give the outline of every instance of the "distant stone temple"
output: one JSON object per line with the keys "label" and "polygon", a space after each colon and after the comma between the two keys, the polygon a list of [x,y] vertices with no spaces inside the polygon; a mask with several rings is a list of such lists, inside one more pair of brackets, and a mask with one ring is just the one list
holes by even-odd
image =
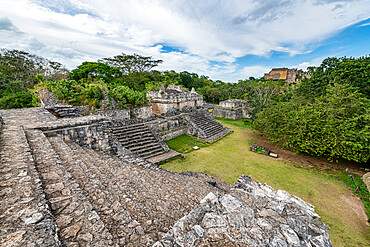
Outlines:
{"label": "distant stone temple", "polygon": [[239,120],[240,119],[246,119],[252,117],[248,114],[252,109],[247,101],[239,99],[227,99],[229,100],[221,101],[218,106],[211,104],[205,103],[203,107],[209,109],[210,113],[211,111],[212,116],[217,117],[229,119]]}
{"label": "distant stone temple", "polygon": [[147,97],[150,101],[152,105],[152,112],[156,114],[166,114],[169,110],[174,109],[181,111],[185,107],[190,107],[203,106],[203,96],[195,92],[194,88],[192,88],[191,92],[185,92],[181,86],[177,86],[172,84],[168,86],[168,88],[161,87],[160,91],[151,91],[147,92]]}
{"label": "distant stone temple", "polygon": [[273,68],[269,73],[265,73],[264,76],[264,77],[267,81],[268,79],[277,80],[284,80],[290,83],[297,82],[298,82],[298,76],[303,76],[307,78],[311,77],[310,76],[309,74],[297,69],[279,68]]}

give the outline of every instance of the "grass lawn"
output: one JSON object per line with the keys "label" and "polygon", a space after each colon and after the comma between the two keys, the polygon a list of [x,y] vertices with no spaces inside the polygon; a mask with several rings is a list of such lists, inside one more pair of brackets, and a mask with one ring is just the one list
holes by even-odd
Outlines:
{"label": "grass lawn", "polygon": [[193,147],[196,146],[200,147],[198,148],[203,148],[208,146],[211,145],[206,142],[188,136],[184,134],[174,139],[170,140],[166,142],[168,146],[172,149],[184,154],[194,151]]}
{"label": "grass lawn", "polygon": [[[185,159],[176,159],[163,164],[162,167],[176,172],[189,171],[205,172],[232,184],[236,181],[239,176],[245,174],[260,182],[267,183],[276,190],[279,189],[285,190],[316,206],[316,211],[322,218],[320,219],[332,229],[329,232],[333,246],[370,246],[370,233],[369,226],[359,219],[358,210],[351,204],[353,193],[349,187],[338,179],[339,174],[331,170],[322,170],[302,167],[295,164],[277,160],[270,157],[248,151],[253,138],[251,130],[245,126],[242,120],[235,121],[231,120],[218,120],[228,128],[232,128],[235,132],[210,145],[202,143],[205,145],[196,144],[201,149],[190,153],[188,148],[182,148],[188,152],[184,153]],[[182,136],[168,142],[169,146],[174,149],[181,152],[181,142],[184,141],[187,147],[194,145],[190,137]]]}

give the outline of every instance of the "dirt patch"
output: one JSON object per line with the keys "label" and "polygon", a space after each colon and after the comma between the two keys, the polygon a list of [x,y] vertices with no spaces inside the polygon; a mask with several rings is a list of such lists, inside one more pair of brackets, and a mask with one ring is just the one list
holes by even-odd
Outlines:
{"label": "dirt patch", "polygon": [[336,170],[340,172],[346,172],[347,167],[349,173],[356,174],[362,176],[366,173],[364,168],[360,167],[356,164],[344,160],[337,162],[328,162],[327,158],[321,157],[313,157],[302,154],[298,154],[292,151],[282,148],[280,144],[271,144],[268,139],[264,137],[257,134],[251,134],[251,137],[257,145],[267,147],[271,149],[271,152],[279,154],[277,160],[280,160],[294,163],[298,165],[309,167],[313,167],[323,169],[323,170],[328,169]]}
{"label": "dirt patch", "polygon": [[341,201],[342,201],[347,204],[355,214],[358,217],[359,221],[364,228],[369,226],[367,215],[366,215],[364,206],[360,198],[350,195],[348,196],[341,196]]}

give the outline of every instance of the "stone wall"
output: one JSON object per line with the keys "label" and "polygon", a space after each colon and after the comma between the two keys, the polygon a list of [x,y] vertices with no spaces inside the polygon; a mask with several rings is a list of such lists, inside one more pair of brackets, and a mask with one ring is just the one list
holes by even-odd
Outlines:
{"label": "stone wall", "polygon": [[151,117],[153,113],[152,110],[152,104],[146,104],[148,105],[143,105],[143,106],[139,108],[135,108],[131,109],[131,116],[134,116],[136,118],[141,118],[143,119]]}
{"label": "stone wall", "polygon": [[244,107],[248,106],[248,102],[244,100],[238,99],[230,99],[223,101],[219,102],[219,106],[222,108],[235,108]]}
{"label": "stone wall", "polygon": [[91,148],[107,152],[111,151],[111,147],[110,142],[112,139],[111,123],[103,118],[97,117],[85,117],[81,118],[76,118],[75,117],[76,121],[58,121],[51,123],[46,126],[41,126],[37,128],[42,130],[47,137],[52,136],[61,135],[66,142],[71,140],[77,143],[81,146],[87,146]]}
{"label": "stone wall", "polygon": [[213,116],[223,118],[229,119],[238,120],[243,118],[243,110],[241,107],[234,109],[230,109],[218,107],[213,109],[212,114]]}
{"label": "stone wall", "polygon": [[170,140],[179,136],[187,133],[187,125],[185,120],[184,119],[184,114],[180,115],[167,117],[159,117],[155,120],[144,123],[153,130],[165,141]]}
{"label": "stone wall", "polygon": [[128,109],[123,109],[121,110],[111,110],[99,111],[91,114],[93,115],[97,115],[111,118],[123,120],[126,119],[130,119],[130,110]]}
{"label": "stone wall", "polygon": [[176,102],[169,102],[171,101],[164,102],[160,102],[152,101],[153,109],[153,113],[158,114],[158,115],[165,114],[170,111],[172,110],[176,110],[181,111],[185,108],[188,107],[195,107],[199,105],[199,101],[198,104],[196,101],[188,100],[190,101]]}

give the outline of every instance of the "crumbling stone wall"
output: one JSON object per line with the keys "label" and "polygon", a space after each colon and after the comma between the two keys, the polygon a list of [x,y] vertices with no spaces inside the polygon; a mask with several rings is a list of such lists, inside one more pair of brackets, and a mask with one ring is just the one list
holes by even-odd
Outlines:
{"label": "crumbling stone wall", "polygon": [[82,118],[78,118],[77,121],[58,121],[45,126],[38,127],[38,129],[42,130],[46,136],[50,137],[53,136],[61,135],[66,142],[71,140],[77,143],[82,146],[87,146],[93,149],[101,150],[107,152],[111,150],[110,140],[112,139],[112,133],[110,123],[103,118],[99,117],[86,117]]}
{"label": "crumbling stone wall", "polygon": [[124,109],[120,110],[111,110],[99,111],[92,114],[93,115],[97,115],[111,118],[123,120],[126,119],[130,119],[130,110],[128,109]]}
{"label": "crumbling stone wall", "polygon": [[146,104],[139,108],[135,108],[131,109],[131,115],[135,117],[136,118],[141,118],[143,119],[151,117],[153,113],[152,110],[152,104]]}
{"label": "crumbling stone wall", "polygon": [[244,100],[236,99],[228,99],[230,100],[220,101],[219,106],[215,106],[215,105],[211,108],[211,107],[207,105],[207,109],[212,109],[211,111],[213,116],[223,118],[237,120],[250,118],[249,112],[251,109],[248,102]]}
{"label": "crumbling stone wall", "polygon": [[213,109],[212,114],[213,115],[216,117],[224,118],[229,119],[238,120],[243,118],[243,110],[241,107],[234,109],[229,109],[218,107]]}
{"label": "crumbling stone wall", "polygon": [[185,120],[184,119],[184,114],[180,115],[165,117],[159,117],[155,120],[147,122],[146,121],[146,125],[152,129],[165,141],[170,140],[179,136],[187,133],[187,125]]}
{"label": "crumbling stone wall", "polygon": [[248,106],[248,102],[244,100],[238,99],[230,99],[223,101],[219,102],[219,106],[222,108],[235,108],[244,107]]}

